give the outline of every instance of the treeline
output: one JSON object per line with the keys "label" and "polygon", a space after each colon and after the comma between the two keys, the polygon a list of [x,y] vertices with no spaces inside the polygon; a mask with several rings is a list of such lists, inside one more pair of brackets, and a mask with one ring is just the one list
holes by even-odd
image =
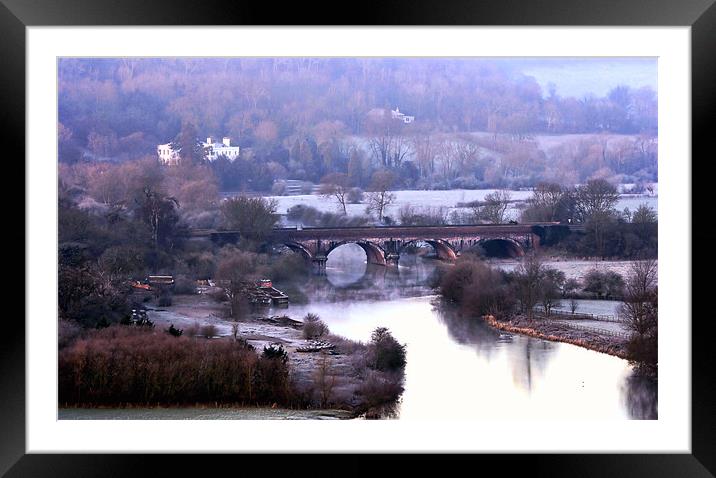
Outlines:
{"label": "treeline", "polygon": [[[275,179],[300,179],[318,182],[324,175],[336,172],[348,173],[355,187],[365,187],[376,167],[396,171],[402,187],[437,188],[524,185],[547,179],[576,182],[595,175],[622,175],[644,180],[655,180],[656,156],[657,97],[651,89],[614,88],[606,97],[565,98],[552,91],[545,94],[533,78],[511,72],[490,60],[338,59],[63,59],[59,64],[59,155],[62,162],[96,159],[124,160],[155,154],[156,145],[189,136],[196,138],[228,136],[244,149],[237,162],[217,161],[214,166],[222,190],[269,191]],[[546,148],[531,138],[539,134],[587,133],[597,135]],[[396,107],[417,118],[409,125],[392,119],[388,110]],[[484,131],[487,135],[457,134]]]}
{"label": "treeline", "polygon": [[527,206],[521,213],[521,222],[550,222],[555,221],[565,224],[584,225],[584,233],[544,238],[544,245],[555,247],[571,254],[589,256],[630,258],[643,257],[656,257],[658,250],[658,219],[656,211],[644,204],[640,205],[633,213],[628,208],[620,212],[615,207],[620,197],[616,187],[607,181],[596,178],[576,187],[564,187],[557,184],[540,184],[534,189],[532,197],[527,201]]}
{"label": "treeline", "polygon": [[[211,172],[202,166],[161,168],[154,160],[111,164],[79,164],[61,166],[58,201],[59,315],[61,319],[75,322],[84,327],[101,327],[120,322],[129,315],[132,308],[129,281],[141,279],[151,274],[170,274],[175,276],[177,290],[191,291],[194,280],[213,278],[225,263],[241,261],[246,267],[237,272],[244,275],[243,280],[250,280],[263,274],[290,281],[294,274],[302,274],[306,270],[301,259],[289,256],[272,259],[257,251],[263,239],[277,221],[274,203],[260,198],[240,197],[220,202]],[[239,247],[231,245],[219,247],[207,240],[187,240],[186,230],[198,227],[224,227],[239,231],[243,237]]]}
{"label": "treeline", "polygon": [[[586,275],[583,283],[565,277],[564,272],[544,264],[538,255],[532,254],[526,256],[515,270],[508,272],[494,269],[480,260],[469,256],[459,259],[455,267],[443,273],[439,283],[440,294],[446,299],[458,305],[462,313],[468,317],[488,315],[499,321],[507,321],[525,316],[527,320],[549,319],[554,309],[562,305],[562,301],[576,297],[585,292],[592,294],[599,298],[619,298],[623,301],[619,309],[619,315],[630,334],[626,348],[629,359],[642,374],[655,376],[658,362],[658,297],[656,260],[650,259],[633,261],[626,279],[611,271],[592,270]],[[577,311],[577,302],[570,300],[570,308],[573,314]]]}

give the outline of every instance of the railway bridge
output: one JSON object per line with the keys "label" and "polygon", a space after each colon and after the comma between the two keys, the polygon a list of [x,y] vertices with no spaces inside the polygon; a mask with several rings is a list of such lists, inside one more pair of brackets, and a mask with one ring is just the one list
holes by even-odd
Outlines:
{"label": "railway bridge", "polygon": [[[523,256],[527,250],[539,248],[541,239],[545,236],[546,229],[553,227],[567,228],[554,223],[530,223],[523,224],[411,226],[313,228],[275,228],[267,239],[266,246],[284,246],[301,254],[315,265],[319,273],[324,271],[328,255],[336,248],[349,243],[357,244],[364,250],[369,263],[378,265],[397,266],[401,255],[415,245],[425,243],[431,245],[439,259],[449,261],[455,260],[461,252],[480,246],[486,254],[491,256],[500,255],[515,257]],[[223,243],[240,241],[240,234],[236,231],[210,230],[194,230],[191,236],[209,236],[212,240]]]}

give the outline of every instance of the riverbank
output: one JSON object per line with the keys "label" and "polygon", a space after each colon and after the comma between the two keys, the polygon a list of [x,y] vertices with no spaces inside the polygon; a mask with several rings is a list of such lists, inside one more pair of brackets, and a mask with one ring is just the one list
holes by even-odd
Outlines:
{"label": "riverbank", "polygon": [[[227,419],[285,418],[290,419],[374,417],[389,409],[403,391],[403,371],[376,370],[370,360],[373,344],[349,340],[326,331],[316,340],[305,340],[301,317],[292,318],[285,314],[269,316],[268,311],[256,311],[240,322],[227,318],[227,305],[202,294],[173,296],[172,305],[160,307],[147,303],[147,316],[154,324],[153,328],[118,325],[106,329],[81,333],[60,351],[60,377],[64,379],[59,403],[64,411],[59,418],[87,415],[117,417],[142,415],[138,410],[153,410],[172,419],[193,418],[197,415],[227,415]],[[198,373],[210,382],[211,393],[196,389],[194,377]],[[285,365],[269,363],[279,350],[285,355]],[[171,337],[170,328],[181,332],[179,337]],[[107,370],[121,371],[108,375]],[[91,384],[103,384],[99,389]]]}
{"label": "riverbank", "polygon": [[563,324],[546,320],[530,320],[522,316],[517,316],[508,320],[500,321],[488,314],[482,318],[487,324],[502,331],[524,335],[545,340],[567,343],[627,360],[626,346],[627,342],[625,338],[584,330],[577,330]]}
{"label": "riverbank", "polygon": [[112,407],[64,407],[58,409],[58,419],[63,420],[139,420],[143,419],[162,420],[330,420],[351,419],[355,417],[350,411],[329,409],[313,410],[300,410],[280,408],[256,407],[210,407],[206,406],[184,407],[140,407],[131,406],[122,408]]}

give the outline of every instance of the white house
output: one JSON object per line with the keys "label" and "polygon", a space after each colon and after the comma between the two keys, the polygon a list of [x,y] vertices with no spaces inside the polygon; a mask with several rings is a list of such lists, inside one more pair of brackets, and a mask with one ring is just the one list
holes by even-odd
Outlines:
{"label": "white house", "polygon": [[171,142],[166,144],[161,144],[157,146],[157,151],[160,163],[167,165],[177,165],[179,161],[180,157],[178,152],[172,149]]}
{"label": "white house", "polygon": [[400,112],[398,107],[397,106],[395,110],[391,110],[391,115],[393,119],[396,119],[401,121],[406,124],[412,123],[416,117],[412,116],[406,115]]}
{"label": "white house", "polygon": [[[224,156],[233,162],[240,154],[240,146],[231,146],[230,138],[224,137],[221,143],[215,143],[211,137],[207,137],[207,141],[200,144],[205,148],[207,153],[206,158],[209,161],[214,161],[220,156]],[[177,165],[180,158],[179,152],[174,150],[171,143],[161,144],[157,146],[157,151],[160,162],[165,165]]]}
{"label": "white house", "polygon": [[230,142],[230,138],[224,136],[221,143],[213,142],[212,138],[208,137],[206,142],[201,144],[207,149],[207,159],[210,161],[214,161],[220,156],[224,156],[231,161],[233,161],[240,156],[240,146],[231,146]]}
{"label": "white house", "polygon": [[[397,120],[407,124],[413,123],[416,117],[412,116],[403,114],[405,113],[400,112],[397,106],[395,110],[390,110],[391,117],[393,120]],[[387,114],[388,110],[387,108],[374,108],[369,110],[367,114],[370,117],[377,119],[385,118]]]}

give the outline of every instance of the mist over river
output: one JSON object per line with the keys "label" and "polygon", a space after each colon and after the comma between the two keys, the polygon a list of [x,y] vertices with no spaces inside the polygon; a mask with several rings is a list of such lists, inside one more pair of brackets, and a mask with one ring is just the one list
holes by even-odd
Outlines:
{"label": "mist over river", "polygon": [[[486,325],[481,319],[461,316],[452,306],[445,304],[430,285],[434,280],[438,261],[411,255],[402,256],[399,269],[367,265],[361,248],[353,244],[347,244],[330,253],[325,276],[314,276],[300,287],[309,301],[304,304],[293,303],[286,309],[270,310],[269,314],[285,314],[300,321],[308,312],[317,313],[333,333],[367,343],[375,327],[387,327],[398,341],[407,346],[404,392],[396,408],[387,417],[403,420],[613,420],[657,418],[657,391],[654,383],[633,376],[631,368],[625,360],[569,344],[542,340],[514,334],[505,334]],[[319,411],[248,409],[202,409],[188,407],[175,409],[60,409],[60,419],[314,419],[337,417]],[[617,303],[604,301],[581,301],[580,307],[596,312],[614,310]],[[585,260],[568,266],[572,272],[594,266]],[[220,327],[222,336],[231,333],[227,327]],[[505,268],[511,264],[503,262],[494,265]]]}
{"label": "mist over river", "polygon": [[310,302],[304,305],[291,305],[287,313],[298,320],[309,312],[318,314],[332,332],[355,340],[368,341],[372,330],[379,326],[388,327],[399,342],[407,344],[407,360],[405,389],[397,414],[400,419],[473,419],[486,420],[567,419],[656,419],[656,391],[654,386],[632,376],[631,368],[625,360],[572,345],[502,333],[489,327],[477,318],[461,317],[455,309],[445,304],[427,284],[436,266],[435,261],[413,257],[402,258],[398,272],[357,262],[361,252],[351,250],[352,246],[341,246],[336,257],[329,256],[327,274],[309,294]]}

